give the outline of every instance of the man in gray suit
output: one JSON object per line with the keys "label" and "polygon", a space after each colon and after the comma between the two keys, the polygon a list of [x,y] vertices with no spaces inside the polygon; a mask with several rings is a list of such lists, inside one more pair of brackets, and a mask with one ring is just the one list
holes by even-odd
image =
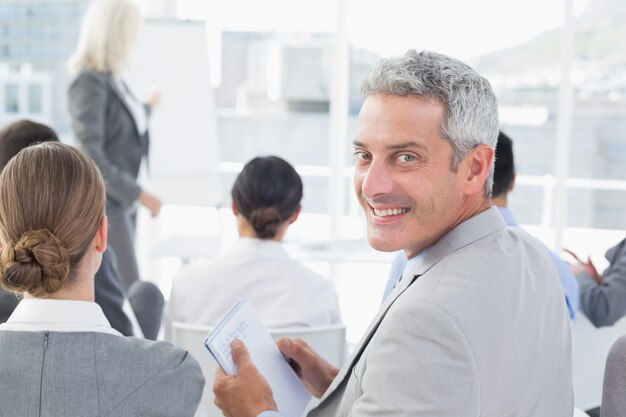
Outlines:
{"label": "man in gray suit", "polygon": [[[362,90],[366,99],[360,112],[355,147],[355,190],[367,218],[369,244],[381,251],[405,250],[409,261],[401,280],[384,303],[347,363],[339,370],[329,366],[301,341],[279,340],[280,350],[291,359],[305,386],[322,401],[308,416],[479,416],[483,417],[524,416],[570,417],[573,413],[569,320],[556,272],[544,247],[526,236],[508,228],[496,208],[490,205],[494,148],[498,132],[497,102],[488,81],[460,61],[436,53],[410,51],[402,57],[382,60],[364,79]],[[239,374],[229,377],[219,370],[214,387],[216,403],[227,416],[249,417],[278,414],[269,387],[250,360],[246,347],[238,340],[232,346]]]}

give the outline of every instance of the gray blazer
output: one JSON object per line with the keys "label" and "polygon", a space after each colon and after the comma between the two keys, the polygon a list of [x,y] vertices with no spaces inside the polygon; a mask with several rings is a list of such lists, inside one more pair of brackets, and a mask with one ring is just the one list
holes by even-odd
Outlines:
{"label": "gray blazer", "polygon": [[584,272],[577,274],[576,278],[578,279],[580,291],[580,308],[596,327],[607,326],[611,326],[626,314],[626,238],[606,252],[606,258],[609,262],[609,265],[602,274],[603,282],[600,286],[587,274]]}
{"label": "gray blazer", "polygon": [[[147,155],[149,144],[148,134],[139,136],[134,119],[111,74],[87,70],[79,73],[70,86],[68,96],[68,107],[74,134],[79,145],[96,163],[102,172],[106,185],[107,198],[116,202],[123,207],[128,207],[136,200],[141,189],[136,181],[142,157]],[[149,105],[145,110],[149,113]]]}
{"label": "gray blazer", "polygon": [[459,225],[433,245],[414,270],[414,279],[400,282],[386,300],[348,362],[342,369],[309,417],[356,416],[502,417],[506,416],[529,417],[571,417],[573,413],[573,397],[569,319],[556,271],[543,246],[508,228],[496,208],[491,208]]}
{"label": "gray blazer", "polygon": [[65,332],[30,332],[0,331],[0,407],[2,415],[17,417],[94,417],[98,416],[117,417],[143,416],[150,417],[192,417],[201,398],[204,380],[198,363],[185,351],[164,342],[154,342],[94,332],[73,333]]}

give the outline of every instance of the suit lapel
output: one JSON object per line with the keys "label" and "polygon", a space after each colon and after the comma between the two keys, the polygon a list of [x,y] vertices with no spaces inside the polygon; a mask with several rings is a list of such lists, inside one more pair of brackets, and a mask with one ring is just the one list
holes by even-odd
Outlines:
{"label": "suit lapel", "polygon": [[348,361],[341,369],[339,373],[321,398],[320,403],[329,397],[345,379],[361,356],[386,314],[393,304],[412,283],[441,260],[451,253],[492,233],[505,228],[505,223],[496,207],[491,208],[465,221],[442,237],[436,244],[432,246],[421,261],[414,268],[411,279],[404,279],[399,282],[382,305],[378,313],[367,330]]}
{"label": "suit lapel", "polygon": [[361,355],[383,319],[387,312],[394,302],[408,287],[418,276],[414,276],[413,279],[408,279],[400,281],[392,291],[382,305],[374,320],[372,322],[346,364],[341,369],[339,373],[319,401],[323,401],[340,385],[351,370],[356,362],[360,359]]}
{"label": "suit lapel", "polygon": [[[129,116],[132,122],[136,132],[138,132],[138,127],[137,127],[135,118],[132,112],[129,107],[124,94],[119,88],[113,76],[114,75],[108,75],[106,79],[109,86],[116,97]],[[140,140],[138,133],[137,136]]]}

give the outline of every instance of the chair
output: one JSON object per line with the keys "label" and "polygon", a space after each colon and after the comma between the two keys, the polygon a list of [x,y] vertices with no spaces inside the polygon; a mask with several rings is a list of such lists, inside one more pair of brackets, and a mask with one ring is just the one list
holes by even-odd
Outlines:
{"label": "chair", "polygon": [[[172,326],[171,342],[187,350],[199,362],[206,380],[202,399],[196,413],[196,417],[216,417],[222,415],[221,411],[213,404],[213,396],[212,389],[217,363],[204,346],[204,341],[211,330],[211,326],[174,322]],[[276,340],[282,337],[299,338],[308,343],[317,353],[334,366],[341,367],[346,359],[346,342],[345,338],[346,328],[344,324],[317,327],[287,328],[277,329],[271,328],[267,329],[271,336]]]}
{"label": "chair", "polygon": [[614,342],[626,333],[626,318],[621,319],[612,326],[608,327],[597,328],[579,311],[572,327],[572,352],[574,396],[576,406],[583,409],[588,409],[599,406],[601,402],[605,365],[609,351]]}
{"label": "chair", "polygon": [[624,393],[626,390],[626,335],[623,335],[613,344],[609,352],[604,372],[603,391],[601,409],[601,415],[608,417],[623,417],[626,413],[626,397]]}
{"label": "chair", "polygon": [[582,410],[578,408],[574,408],[574,412],[573,417],[589,417],[589,415]]}

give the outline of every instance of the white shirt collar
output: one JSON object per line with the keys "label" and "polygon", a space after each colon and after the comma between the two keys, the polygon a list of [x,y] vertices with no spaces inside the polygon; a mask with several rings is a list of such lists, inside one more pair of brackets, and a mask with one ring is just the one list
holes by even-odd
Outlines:
{"label": "white shirt collar", "polygon": [[413,273],[417,266],[422,260],[427,252],[428,252],[429,248],[427,248],[420,253],[409,260],[408,261],[404,269],[402,276],[402,280],[405,281],[413,277],[415,273]]}
{"label": "white shirt collar", "polygon": [[69,300],[34,299],[24,299],[18,305],[6,323],[0,325],[0,330],[25,331],[47,331],[74,332],[97,332],[118,335],[122,335],[111,327],[100,306],[93,302]]}
{"label": "white shirt collar", "polygon": [[267,258],[282,258],[289,257],[283,246],[282,242],[278,241],[264,239],[254,238],[240,237],[234,244],[231,249],[232,252],[243,254],[253,254],[256,256]]}

